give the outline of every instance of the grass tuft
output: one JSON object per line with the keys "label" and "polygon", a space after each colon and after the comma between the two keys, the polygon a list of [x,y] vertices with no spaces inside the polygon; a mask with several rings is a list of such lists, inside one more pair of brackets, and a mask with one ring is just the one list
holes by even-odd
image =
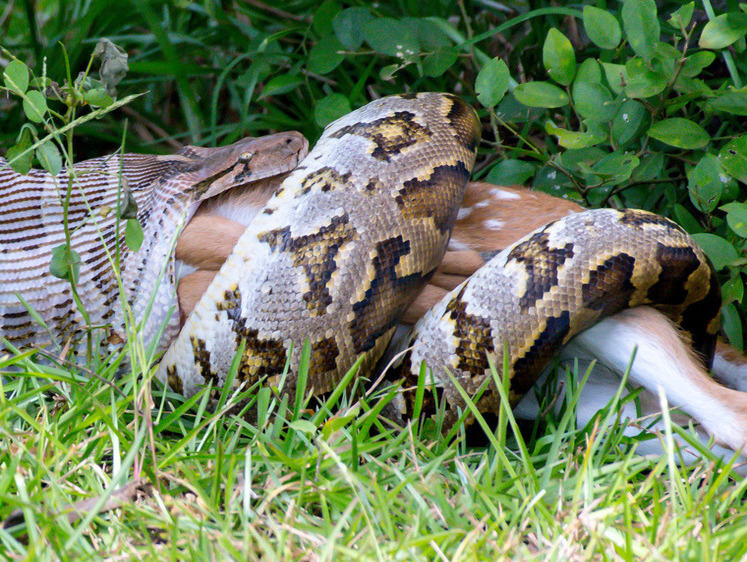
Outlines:
{"label": "grass tuft", "polygon": [[[681,467],[675,462],[680,453],[670,436],[691,434],[666,417],[665,456],[656,460],[635,455],[638,440],[623,436],[623,428],[615,423],[621,402],[614,400],[587,428],[574,427],[579,387],[571,388],[557,415],[551,407],[544,421],[523,430],[508,408],[494,431],[468,399],[467,408],[489,432],[485,447],[466,446],[462,432],[449,441],[417,419],[400,428],[377,417],[398,389],[385,389],[377,395],[355,398],[350,389],[356,370],[316,410],[310,407],[310,395],[298,384],[295,396],[277,395],[267,387],[220,393],[215,412],[206,408],[214,392],[208,388],[188,400],[154,387],[149,398],[144,384],[124,378],[107,384],[37,362],[33,354],[2,358],[2,370],[21,367],[22,373],[3,379],[0,395],[0,517],[4,520],[0,540],[9,557],[89,556],[330,559],[334,557],[391,559],[560,558],[738,558],[745,554],[745,481],[708,453],[691,467]],[[249,408],[261,415],[255,423],[236,413]]]}

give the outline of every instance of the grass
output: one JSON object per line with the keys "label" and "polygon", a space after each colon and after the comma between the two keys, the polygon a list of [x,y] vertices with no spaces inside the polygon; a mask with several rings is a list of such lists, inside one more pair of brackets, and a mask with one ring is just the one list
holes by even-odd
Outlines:
{"label": "grass", "polygon": [[[747,549],[744,478],[707,453],[690,467],[679,467],[671,435],[690,433],[666,420],[665,455],[648,459],[635,454],[639,439],[624,436],[614,403],[586,427],[575,426],[576,393],[572,393],[558,414],[550,410],[541,423],[518,426],[509,411],[500,413],[498,427],[482,445],[474,445],[462,430],[447,440],[432,421],[414,420],[403,429],[378,417],[390,394],[354,399],[346,388],[315,409],[304,394],[278,397],[271,388],[248,389],[236,396],[223,392],[216,411],[209,410],[207,391],[187,400],[152,385],[152,365],[139,350],[126,377],[117,379],[111,362],[53,367],[31,352],[0,358],[0,555],[10,559],[197,558],[465,560],[502,558],[575,560],[598,559],[742,559]],[[298,129],[313,141],[327,118],[348,105],[357,106],[374,97],[410,90],[459,91],[476,108],[475,75],[494,56],[506,60],[512,76],[522,80],[544,76],[541,45],[551,27],[573,32],[561,11],[545,2],[512,2],[508,16],[526,15],[530,5],[544,14],[507,27],[496,2],[383,2],[374,13],[377,18],[428,17],[458,14],[444,28],[459,47],[457,62],[440,76],[425,76],[419,67],[424,57],[389,76],[394,59],[363,46],[349,49],[336,68],[327,72],[313,48],[330,36],[336,2],[287,1],[275,13],[260,2],[153,2],[144,7],[100,0],[14,2],[0,10],[0,44],[41,73],[45,56],[49,77],[64,77],[66,58],[74,75],[84,67],[97,38],[106,35],[130,53],[130,72],[119,87],[119,95],[146,93],[119,113],[76,126],[76,160],[117,149],[124,138],[128,151],[171,151],[185,143],[216,145],[276,130]],[[547,158],[561,149],[529,113],[508,126],[483,107],[486,138],[478,165],[479,178],[504,157],[537,159],[537,146]],[[24,118],[16,99],[0,98],[0,147],[13,145]],[[688,206],[685,182],[673,180],[666,188],[675,195],[655,210],[666,211],[677,201]],[[258,424],[235,412],[244,407],[257,414]],[[500,23],[504,36],[488,36]],[[709,80],[724,82],[717,68]]]}
{"label": "grass", "polygon": [[[468,445],[463,431],[448,442],[432,421],[414,420],[400,429],[376,415],[391,393],[355,400],[337,393],[323,406],[311,410],[308,397],[278,397],[267,388],[221,397],[222,407],[211,413],[204,392],[189,400],[150,388],[150,380],[123,379],[110,383],[39,364],[28,353],[0,364],[4,372],[13,364],[24,372],[5,379],[0,397],[0,515],[5,521],[0,537],[6,557],[22,559],[93,558],[206,558],[467,560],[506,557],[529,559],[741,559],[747,549],[747,514],[743,511],[746,482],[719,460],[708,457],[687,468],[675,465],[678,452],[663,435],[667,455],[647,459],[634,454],[638,440],[624,436],[614,405],[583,429],[575,427],[575,395],[559,411],[519,433],[496,431],[483,446]],[[258,424],[231,410],[249,399],[248,410],[269,412]],[[498,426],[518,427],[509,411]],[[667,433],[687,431],[667,424]]]}

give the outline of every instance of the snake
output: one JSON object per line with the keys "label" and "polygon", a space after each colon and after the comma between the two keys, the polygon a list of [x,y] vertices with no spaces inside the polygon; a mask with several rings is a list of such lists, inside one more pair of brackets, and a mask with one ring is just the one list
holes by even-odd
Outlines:
{"label": "snake", "polygon": [[[222,390],[234,366],[233,386],[276,383],[287,369],[284,391],[293,392],[302,364],[308,371],[307,387],[320,394],[331,391],[354,365],[364,374],[372,371],[389,343],[403,313],[434,272],[444,254],[474,164],[482,126],[474,110],[454,94],[420,93],[379,98],[330,124],[307,156],[291,171],[246,230],[174,339],[161,359],[156,375],[174,390],[190,397],[206,385]],[[406,381],[417,381],[423,362],[429,367],[430,379],[445,398],[448,422],[453,423],[466,405],[459,387],[470,395],[480,390],[479,410],[496,412],[500,395],[490,380],[492,365],[506,365],[511,405],[524,395],[556,352],[577,334],[607,316],[627,308],[648,304],[662,311],[686,334],[706,367],[713,359],[721,299],[714,269],[694,240],[674,222],[646,211],[601,209],[578,213],[543,226],[496,255],[472,277],[450,293],[416,324],[399,372]],[[202,181],[202,190],[187,189],[186,206],[219,190]],[[2,336],[27,337],[23,328],[8,329],[4,311]],[[126,300],[137,299],[137,290],[127,293]],[[190,214],[181,207],[171,216]]]}
{"label": "snake", "polygon": [[[248,137],[230,146],[213,149],[188,145],[173,155],[117,154],[84,161],[53,175],[33,168],[27,175],[17,173],[0,157],[0,337],[17,349],[37,346],[58,354],[72,345],[74,354],[86,354],[86,334],[93,336],[95,346],[104,349],[127,340],[127,317],[136,319],[144,345],[160,352],[177,335],[180,325],[175,295],[178,278],[172,249],[177,234],[202,202],[236,186],[246,184],[289,171],[306,152],[307,140],[298,133],[282,133],[254,139]],[[50,274],[53,249],[66,243],[65,222],[70,234],[70,246],[80,258],[79,280],[75,283],[77,302],[69,281]],[[135,251],[126,244],[126,225],[122,217],[127,200],[143,230],[143,244]]]}

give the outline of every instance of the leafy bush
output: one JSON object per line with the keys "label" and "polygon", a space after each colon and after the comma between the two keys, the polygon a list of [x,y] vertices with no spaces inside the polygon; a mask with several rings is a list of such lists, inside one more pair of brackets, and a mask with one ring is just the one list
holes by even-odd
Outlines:
{"label": "leafy bush", "polygon": [[[710,3],[640,0],[607,3],[606,10],[589,3],[581,9],[517,4],[500,12],[498,4],[453,1],[342,5],[330,0],[323,3],[289,2],[275,9],[259,3],[196,4],[171,1],[137,4],[137,11],[103,2],[76,2],[70,11],[49,3],[40,30],[24,31],[25,14],[17,7],[5,23],[4,44],[32,66],[48,55],[48,75],[66,75],[56,40],[66,43],[70,68],[85,67],[86,35],[108,35],[128,51],[130,70],[119,90],[147,93],[125,109],[134,133],[126,137],[127,150],[152,152],[155,138],[176,147],[182,142],[221,144],[274,130],[298,129],[314,141],[326,123],[375,97],[406,91],[453,91],[481,110],[485,140],[474,176],[496,182],[522,183],[590,205],[646,208],[673,218],[694,234],[724,276],[725,328],[733,343],[742,343],[744,249],[747,232],[747,207],[739,187],[747,181],[747,137],[742,130],[747,108],[745,40],[747,17],[745,6],[729,1],[725,12],[716,14]],[[120,112],[95,125],[88,122],[79,125],[78,158],[120,146],[124,124]],[[21,124],[18,110],[0,114],[4,144],[14,143]]]}

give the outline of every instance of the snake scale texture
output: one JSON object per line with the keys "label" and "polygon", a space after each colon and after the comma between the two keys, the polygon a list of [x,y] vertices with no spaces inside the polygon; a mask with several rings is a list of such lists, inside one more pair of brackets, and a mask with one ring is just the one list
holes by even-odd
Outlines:
{"label": "snake scale texture", "polygon": [[[320,393],[329,392],[360,356],[364,373],[378,361],[402,315],[442,259],[474,161],[481,126],[473,110],[453,95],[426,93],[388,97],[373,102],[329,125],[316,146],[292,172],[247,229],[160,362],[159,377],[176,390],[190,396],[208,382],[221,389],[236,353],[241,351],[235,385],[280,375],[290,354],[289,390],[293,388],[304,340],[310,343],[309,387]],[[527,391],[554,353],[577,333],[619,310],[645,303],[659,308],[685,331],[707,365],[712,359],[719,319],[720,295],[713,268],[692,239],[674,223],[645,211],[598,210],[573,215],[545,226],[506,249],[444,299],[416,325],[404,363],[406,376],[416,380],[422,360],[432,369],[432,378],[445,392],[451,422],[463,401],[443,370],[448,369],[469,393],[478,389],[489,374],[489,361],[502,365],[504,348],[509,351],[510,399],[513,404]],[[36,306],[65,288],[59,284],[42,296],[34,296],[40,286],[57,282],[44,273],[49,260],[24,258],[24,241],[13,247],[3,235],[12,231],[12,219],[23,222],[18,200],[34,200],[32,214],[43,217],[42,202],[53,195],[48,178],[38,180],[0,209],[0,275],[4,276],[0,311],[3,336],[19,344],[42,341],[11,296],[16,290]],[[183,221],[166,229],[165,221],[189,215],[196,201],[223,190],[221,173],[203,174],[201,180],[163,171],[163,167],[189,165],[139,156],[126,175],[131,189],[167,193],[173,210],[160,210],[158,217],[138,215],[143,225],[159,222],[145,237],[168,239],[168,244],[152,241],[160,249],[122,266],[123,275],[168,263],[170,243]],[[112,282],[84,275],[80,277],[99,291],[85,290],[85,303],[103,311],[95,319],[121,329]],[[79,324],[68,298],[43,315],[53,332],[64,335]],[[83,189],[93,192],[116,183],[116,168],[129,162],[125,156],[107,164],[108,183],[98,174]],[[497,392],[489,386],[478,403],[482,411],[497,411]],[[0,186],[14,194],[26,180],[9,179],[10,172],[0,169]],[[130,277],[123,279],[128,303],[138,303],[142,290]],[[92,249],[102,246],[97,233],[80,242],[82,251],[103,261]],[[41,245],[47,232],[40,228],[25,243]],[[173,277],[169,270],[164,294],[173,299]],[[164,296],[153,308],[168,311],[171,301]],[[59,244],[60,232],[43,244]],[[18,256],[28,261],[28,267],[18,267]],[[139,199],[141,214],[150,203]],[[27,285],[18,277],[27,268]],[[80,221],[92,214],[80,209]]]}
{"label": "snake scale texture", "polygon": [[[24,176],[14,172],[0,157],[0,336],[17,348],[42,345],[57,353],[70,342],[77,342],[75,351],[84,353],[86,333],[91,333],[100,346],[125,340],[125,311],[127,307],[140,324],[144,343],[164,346],[178,334],[179,320],[175,296],[176,279],[172,245],[178,232],[193,214],[200,201],[232,187],[292,169],[297,163],[297,154],[305,150],[306,140],[296,133],[286,133],[255,139],[247,139],[219,150],[188,146],[171,156],[128,154],[102,157],[77,164],[72,175],[65,169],[55,177],[37,169]],[[90,321],[86,322],[73,297],[69,281],[50,275],[51,250],[65,242],[64,205],[69,186],[70,192],[67,216],[72,247],[81,257],[80,278],[75,286]],[[118,202],[124,202],[129,193],[137,204],[137,218],[143,229],[143,245],[133,253],[125,245],[124,222],[117,218]],[[118,251],[125,308],[122,304],[113,265]],[[29,312],[29,306],[47,326],[46,330]],[[18,294],[26,301],[28,307],[19,300]]]}
{"label": "snake scale texture", "polygon": [[310,368],[308,385],[321,393],[331,390],[358,358],[363,356],[362,370],[372,366],[383,352],[401,316],[442,259],[474,161],[479,135],[479,122],[473,110],[453,95],[422,94],[379,99],[329,125],[312,151],[290,175],[246,231],[161,362],[161,374],[174,389],[189,395],[209,381],[221,388],[239,346],[244,345],[236,381],[253,384],[263,377],[281,373],[292,346],[291,369],[296,373],[304,340],[310,339]]}

